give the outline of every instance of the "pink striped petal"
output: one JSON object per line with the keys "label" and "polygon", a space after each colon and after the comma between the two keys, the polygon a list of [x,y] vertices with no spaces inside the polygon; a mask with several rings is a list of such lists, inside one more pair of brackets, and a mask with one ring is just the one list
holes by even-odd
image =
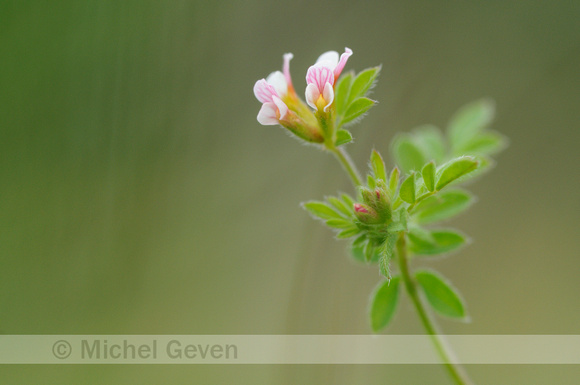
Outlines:
{"label": "pink striped petal", "polygon": [[345,48],[345,52],[340,56],[340,60],[334,69],[334,73],[335,79],[338,79],[349,57],[353,54],[352,50],[346,47]]}
{"label": "pink striped petal", "polygon": [[315,84],[320,92],[323,91],[326,83],[334,84],[334,76],[333,71],[331,68],[321,65],[314,65],[309,68],[307,73],[306,80],[308,84]]}
{"label": "pink striped petal", "polygon": [[261,79],[256,82],[254,88],[254,93],[256,97],[260,102],[264,103],[273,102],[272,96],[277,95],[276,89],[265,80],[267,79]]}
{"label": "pink striped petal", "polygon": [[258,122],[263,125],[275,125],[279,124],[277,116],[277,112],[278,108],[274,102],[268,102],[263,104],[261,108],[257,117]]}

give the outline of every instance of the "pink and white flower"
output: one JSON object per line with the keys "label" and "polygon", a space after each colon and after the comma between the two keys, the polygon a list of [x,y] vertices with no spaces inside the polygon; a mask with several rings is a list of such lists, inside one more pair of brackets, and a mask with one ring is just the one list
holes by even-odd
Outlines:
{"label": "pink and white flower", "polygon": [[345,48],[345,52],[339,57],[338,51],[329,51],[321,55],[313,66],[309,68],[306,76],[307,86],[305,94],[306,100],[309,106],[315,109],[327,112],[334,100],[334,88],[336,81],[340,75],[348,59],[354,53],[349,48]]}
{"label": "pink and white flower", "polygon": [[275,125],[279,124],[279,121],[284,119],[288,113],[289,110],[286,104],[281,100],[280,95],[277,91],[275,86],[266,79],[262,79],[257,81],[254,87],[254,94],[259,101],[263,103],[256,120],[263,125]]}
{"label": "pink and white flower", "polygon": [[263,104],[258,115],[257,120],[263,125],[273,125],[280,124],[280,120],[286,120],[288,116],[289,110],[288,106],[282,99],[295,94],[290,75],[289,67],[289,63],[293,56],[291,53],[285,53],[284,58],[283,73],[279,71],[272,72],[266,79],[258,80],[255,84],[254,89],[254,93],[257,99]]}

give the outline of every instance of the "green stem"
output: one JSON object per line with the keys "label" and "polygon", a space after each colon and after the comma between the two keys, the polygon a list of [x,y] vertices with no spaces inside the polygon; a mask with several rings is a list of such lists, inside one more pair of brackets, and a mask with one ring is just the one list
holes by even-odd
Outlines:
{"label": "green stem", "polygon": [[361,186],[362,182],[360,175],[357,169],[352,160],[348,154],[343,148],[339,147],[326,145],[326,148],[334,154],[348,174],[355,188]]}
{"label": "green stem", "polygon": [[434,345],[436,350],[443,362],[450,375],[458,385],[474,385],[462,367],[451,360],[452,353],[450,348],[439,332],[434,320],[429,315],[418,293],[416,283],[412,278],[409,269],[407,251],[407,246],[404,232],[401,232],[397,241],[397,251],[401,275],[408,293],[418,313],[423,325],[430,337]]}

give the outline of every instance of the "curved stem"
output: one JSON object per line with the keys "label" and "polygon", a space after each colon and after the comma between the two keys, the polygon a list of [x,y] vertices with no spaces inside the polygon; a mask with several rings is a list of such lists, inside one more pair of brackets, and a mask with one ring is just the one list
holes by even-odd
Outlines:
{"label": "curved stem", "polygon": [[404,233],[401,232],[397,241],[397,251],[401,275],[408,293],[418,313],[424,327],[431,338],[436,350],[443,362],[450,375],[458,385],[473,385],[473,383],[469,378],[464,370],[460,365],[453,362],[452,357],[452,351],[438,331],[435,322],[430,316],[425,307],[418,294],[416,283],[411,277],[408,264],[407,247]]}
{"label": "curved stem", "polygon": [[327,144],[326,148],[334,154],[341,164],[346,172],[347,172],[355,188],[362,185],[362,181],[359,173],[357,169],[352,160],[348,154],[342,147],[328,146]]}

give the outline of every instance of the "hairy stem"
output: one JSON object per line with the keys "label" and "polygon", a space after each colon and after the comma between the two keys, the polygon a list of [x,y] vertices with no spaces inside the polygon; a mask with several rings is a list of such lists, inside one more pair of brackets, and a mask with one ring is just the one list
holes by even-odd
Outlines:
{"label": "hairy stem", "polygon": [[327,144],[326,148],[334,154],[341,164],[344,169],[348,174],[355,188],[362,185],[362,181],[359,173],[357,169],[352,160],[348,154],[343,148],[334,146],[328,146]]}
{"label": "hairy stem", "polygon": [[419,296],[416,283],[412,278],[409,270],[407,248],[404,232],[401,232],[397,241],[397,251],[401,275],[408,293],[415,307],[425,329],[431,338],[436,350],[443,362],[450,375],[458,385],[473,385],[473,383],[469,378],[463,368],[459,365],[453,362],[452,358],[453,354],[450,348],[438,331],[438,328],[434,320],[431,318]]}

